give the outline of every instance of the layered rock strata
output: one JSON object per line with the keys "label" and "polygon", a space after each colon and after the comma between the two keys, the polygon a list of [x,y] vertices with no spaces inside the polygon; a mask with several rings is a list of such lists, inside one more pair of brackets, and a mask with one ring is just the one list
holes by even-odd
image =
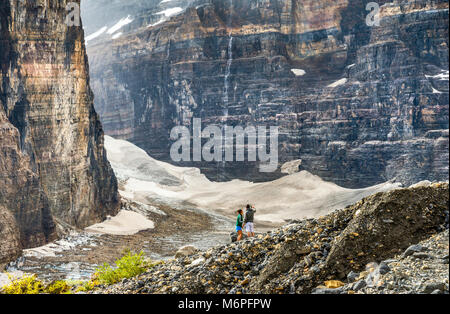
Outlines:
{"label": "layered rock strata", "polygon": [[[116,179],[107,159],[103,144],[103,130],[93,105],[93,95],[89,86],[89,70],[84,42],[84,33],[80,23],[70,27],[65,18],[73,11],[65,9],[69,2],[78,5],[80,1],[33,0],[13,1],[7,0],[0,3],[0,64],[1,70],[0,95],[0,207],[5,218],[0,220],[0,232],[14,235],[18,229],[20,245],[16,249],[40,245],[54,239],[56,235],[55,222],[59,221],[78,227],[83,227],[102,220],[117,212],[119,204]],[[3,249],[6,244],[2,243],[0,261],[14,255]]]}
{"label": "layered rock strata", "polygon": [[[280,126],[280,165],[286,161],[302,159],[301,167],[327,180],[352,188],[372,185],[395,178],[408,185],[421,180],[448,180],[448,1],[439,0],[401,1],[380,1],[380,25],[368,26],[366,19],[370,12],[365,9],[368,1],[358,0],[326,1],[292,0],[205,0],[191,2],[184,10],[166,19],[158,20],[155,14],[163,8],[151,7],[129,18],[133,21],[116,32],[124,34],[99,37],[88,44],[93,89],[96,96],[95,104],[107,134],[132,141],[155,158],[170,161],[170,130],[177,125],[192,126],[192,117],[200,117],[204,124],[253,125]],[[200,167],[209,178],[216,180],[239,178],[250,180],[269,180],[282,174],[260,174],[257,162],[217,163],[199,162],[185,165]]]}

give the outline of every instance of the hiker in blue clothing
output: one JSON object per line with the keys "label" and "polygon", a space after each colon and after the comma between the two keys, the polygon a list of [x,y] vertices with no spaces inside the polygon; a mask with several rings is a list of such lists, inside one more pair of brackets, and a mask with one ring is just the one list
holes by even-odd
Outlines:
{"label": "hiker in blue clothing", "polygon": [[236,231],[238,234],[237,242],[238,241],[242,240],[243,235],[242,231],[243,223],[243,211],[244,210],[240,209],[237,211],[238,215],[236,225]]}

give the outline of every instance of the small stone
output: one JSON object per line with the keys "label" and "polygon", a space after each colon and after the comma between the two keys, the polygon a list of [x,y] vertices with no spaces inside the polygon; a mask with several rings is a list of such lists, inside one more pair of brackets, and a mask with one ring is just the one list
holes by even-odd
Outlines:
{"label": "small stone", "polygon": [[175,257],[176,259],[191,256],[197,253],[198,251],[198,249],[196,247],[189,245],[182,247],[176,252]]}
{"label": "small stone", "polygon": [[345,285],[344,283],[338,280],[328,280],[330,281],[325,281],[324,283],[326,287],[327,288],[332,289],[336,289],[341,287]]}
{"label": "small stone", "polygon": [[333,288],[320,287],[316,287],[312,292],[312,294],[341,294],[343,291],[342,286],[341,288],[331,289]]}
{"label": "small stone", "polygon": [[141,280],[137,282],[136,286],[138,289],[144,287],[145,283],[145,282]]}
{"label": "small stone", "polygon": [[206,261],[205,260],[204,258],[200,258],[195,260],[189,265],[187,266],[189,267],[194,267],[202,264]]}
{"label": "small stone", "polygon": [[248,278],[244,280],[241,282],[241,285],[244,286],[248,284],[249,283],[249,279]]}
{"label": "small stone", "polygon": [[446,284],[441,282],[433,282],[435,283],[430,283],[425,285],[424,289],[422,291],[423,293],[428,294],[434,292],[435,290],[444,291],[446,290]]}
{"label": "small stone", "polygon": [[360,280],[354,284],[352,289],[355,291],[358,291],[362,289],[367,286],[367,284],[365,280]]}
{"label": "small stone", "polygon": [[378,268],[379,273],[382,275],[386,274],[391,271],[390,267],[385,263],[383,262],[381,263],[380,264]]}
{"label": "small stone", "polygon": [[403,252],[403,257],[407,257],[411,255],[412,255],[417,252],[424,252],[428,250],[428,248],[419,244],[415,244],[417,245],[412,245],[406,249],[404,253]]}
{"label": "small stone", "polygon": [[414,258],[423,259],[429,259],[434,257],[430,255],[429,254],[420,252],[417,252],[412,254],[412,255]]}
{"label": "small stone", "polygon": [[347,275],[347,279],[349,283],[351,283],[355,281],[359,276],[359,273],[357,273],[352,271]]}

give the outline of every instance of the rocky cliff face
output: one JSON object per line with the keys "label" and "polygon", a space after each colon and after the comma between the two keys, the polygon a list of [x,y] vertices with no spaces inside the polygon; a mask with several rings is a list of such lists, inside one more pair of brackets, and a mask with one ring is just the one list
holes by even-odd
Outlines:
{"label": "rocky cliff face", "polygon": [[[149,4],[146,10],[130,18],[131,22],[119,31],[89,42],[88,49],[96,108],[102,119],[107,134],[129,140],[143,148],[155,158],[169,160],[170,130],[175,125],[191,125],[193,117],[201,117],[203,122],[233,125],[276,125],[280,127],[280,163],[294,159],[302,159],[302,168],[345,187],[362,187],[395,178],[407,184],[424,179],[435,180],[448,180],[448,2],[443,0],[397,1],[380,1],[381,25],[369,27],[366,23],[366,0],[321,1],[296,0],[199,0],[171,6],[173,16],[158,19],[163,8]],[[233,178],[270,179],[280,174],[259,174],[256,163],[228,163],[219,167],[212,163],[189,163],[200,168],[211,178],[220,180]],[[99,26],[87,20],[92,34]],[[176,12],[176,6],[185,10]]]}
{"label": "rocky cliff face", "polygon": [[[28,1],[2,1],[0,5],[0,63],[1,69],[0,96],[0,208],[6,220],[0,219],[0,233],[15,234],[7,230],[19,229],[19,244],[15,249],[43,244],[55,237],[55,222],[60,221],[80,228],[102,220],[108,215],[116,213],[118,208],[117,183],[103,147],[103,131],[93,105],[93,96],[89,86],[89,74],[82,27],[68,27],[65,22],[67,1],[46,0]],[[4,251],[4,244],[2,243],[0,262],[14,255]],[[11,220],[14,216],[15,225]]]}
{"label": "rocky cliff face", "polygon": [[16,221],[13,216],[11,212],[0,206],[0,246],[1,250],[0,257],[0,271],[4,265],[12,259],[17,258],[20,254],[21,250],[20,249],[19,230]]}
{"label": "rocky cliff face", "polygon": [[18,129],[12,125],[5,115],[1,106],[0,109],[0,133],[1,137],[0,146],[0,232],[1,238],[0,249],[0,265],[17,256],[23,247],[37,246],[55,238],[55,225],[51,215],[47,196],[43,191],[37,172],[32,169],[32,163],[29,156],[22,152],[20,145],[20,135]]}

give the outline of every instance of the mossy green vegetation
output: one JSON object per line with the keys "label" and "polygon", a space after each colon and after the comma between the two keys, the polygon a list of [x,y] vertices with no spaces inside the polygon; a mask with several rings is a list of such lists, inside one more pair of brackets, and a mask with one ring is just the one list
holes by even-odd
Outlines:
{"label": "mossy green vegetation", "polygon": [[71,294],[72,290],[73,287],[67,282],[65,281],[55,281],[48,285],[44,291],[44,293],[51,294]]}
{"label": "mossy green vegetation", "polygon": [[104,265],[98,268],[95,274],[100,284],[107,285],[111,285],[117,283],[122,280],[126,278],[131,278],[139,275],[143,273],[154,266],[155,264],[150,261],[145,259],[142,250],[140,253],[134,254],[129,251],[121,258],[115,262],[115,267],[105,263]]}
{"label": "mossy green vegetation", "polygon": [[44,292],[44,285],[41,281],[37,279],[36,275],[25,275],[20,278],[15,278],[8,274],[9,280],[11,281],[10,284],[6,285],[1,289],[2,293],[7,294],[38,294]]}
{"label": "mossy green vegetation", "polygon": [[3,286],[0,291],[5,294],[65,294],[70,293],[72,288],[67,282],[63,281],[54,281],[49,284],[45,284],[34,275],[25,275],[19,278],[15,278],[9,275],[10,280],[10,284]]}
{"label": "mossy green vegetation", "polygon": [[161,262],[153,262],[145,258],[143,252],[137,253],[133,253],[130,251],[126,251],[123,257],[115,261],[114,267],[106,263],[96,269],[96,271],[92,276],[91,280],[80,285],[76,290],[78,292],[87,292],[93,290],[100,285],[111,285],[117,283],[126,278],[131,278],[139,275],[147,271]]}
{"label": "mossy green vegetation", "polygon": [[153,262],[145,257],[143,252],[138,253],[134,253],[130,251],[125,251],[123,257],[115,261],[113,266],[106,263],[97,268],[89,281],[83,281],[59,280],[46,284],[42,281],[38,279],[36,275],[25,275],[19,278],[14,278],[9,275],[10,283],[0,288],[0,293],[7,294],[67,294],[81,292],[86,292],[94,290],[97,286],[104,285],[111,285],[117,283],[126,278],[131,278],[139,275],[147,271],[159,263]]}

